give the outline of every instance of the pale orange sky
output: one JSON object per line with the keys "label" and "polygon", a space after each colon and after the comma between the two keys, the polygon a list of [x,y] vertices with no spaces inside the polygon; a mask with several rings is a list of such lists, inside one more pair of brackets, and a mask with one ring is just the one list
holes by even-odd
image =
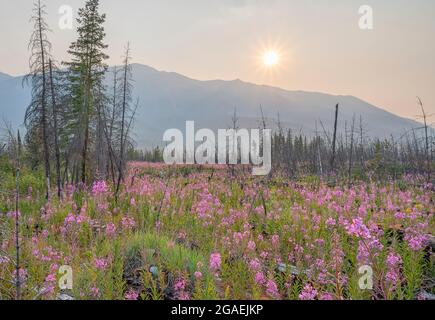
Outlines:
{"label": "pale orange sky", "polygon": [[[416,94],[422,97],[428,113],[435,113],[435,0],[379,0],[375,1],[353,0],[185,0],[181,1],[169,0],[103,0],[101,10],[107,14],[106,28],[109,59],[109,64],[120,64],[123,47],[129,40],[133,51],[134,62],[145,64],[161,70],[174,71],[199,80],[217,79],[232,80],[236,78],[255,83],[272,85],[291,90],[304,90],[356,96],[396,114],[414,119],[419,112],[416,102]],[[29,21],[32,5],[32,0],[0,1],[0,71],[13,75],[26,73],[28,69],[27,44],[31,28]],[[50,36],[57,60],[69,59],[66,53],[69,44],[75,37],[75,31],[58,29],[58,10],[61,5],[70,5],[75,12],[85,2],[80,0],[46,0],[49,24],[53,32]],[[282,53],[282,60],[273,73],[264,71],[259,65],[260,53],[272,47],[278,47]],[[360,30],[358,26],[360,5],[372,5],[374,16],[374,29],[369,31]]]}

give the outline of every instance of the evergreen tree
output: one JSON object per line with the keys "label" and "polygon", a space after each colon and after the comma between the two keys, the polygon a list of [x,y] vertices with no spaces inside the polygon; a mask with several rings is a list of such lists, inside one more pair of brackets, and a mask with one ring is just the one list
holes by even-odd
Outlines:
{"label": "evergreen tree", "polygon": [[[103,101],[105,92],[104,83],[104,76],[107,69],[105,62],[108,57],[104,52],[107,46],[104,42],[105,34],[103,25],[106,18],[105,14],[99,14],[99,0],[88,0],[83,8],[79,9],[77,21],[78,25],[78,39],[72,43],[68,52],[72,57],[70,62],[65,63],[69,68],[69,75],[71,102],[68,119],[70,134],[73,138],[72,143],[74,150],[72,152],[81,156],[76,158],[77,162],[75,163],[76,181],[81,172],[81,182],[86,183],[90,170],[88,163],[91,156],[93,140],[95,133],[96,124],[98,120],[97,105]],[[81,163],[78,162],[80,158]]]}

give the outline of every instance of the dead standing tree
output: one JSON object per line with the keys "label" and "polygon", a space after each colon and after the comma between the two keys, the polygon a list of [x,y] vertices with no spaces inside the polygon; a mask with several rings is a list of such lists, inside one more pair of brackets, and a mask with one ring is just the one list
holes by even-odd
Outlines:
{"label": "dead standing tree", "polygon": [[[118,71],[116,65],[113,69],[113,95],[111,101],[111,106],[109,123],[103,109],[103,113],[104,119],[103,123],[106,124],[105,128],[105,132],[109,150],[109,163],[110,161],[109,168],[110,174],[112,178],[113,184],[115,184],[115,174],[114,165],[118,163],[115,157],[113,150],[114,141],[113,140],[115,125],[115,120],[117,116],[118,109],[118,102],[117,91],[118,83],[117,85],[118,75]],[[106,128],[108,124],[109,128]]]}
{"label": "dead standing tree", "polygon": [[[122,72],[123,75],[120,83],[122,95],[121,114],[120,143],[118,173],[118,177],[115,194],[117,198],[119,192],[121,183],[124,179],[125,161],[125,154],[127,142],[127,135],[126,137],[127,130],[130,125],[126,121],[126,120],[131,110],[130,106],[132,98],[131,96],[132,90],[132,71],[130,62],[131,60],[130,51],[130,47],[128,43],[125,51],[124,62]],[[131,114],[131,118],[135,117]]]}
{"label": "dead standing tree", "polygon": [[354,139],[355,121],[355,116],[353,116],[351,129],[350,138],[350,143],[349,158],[348,177],[348,183],[350,187],[352,180],[353,156],[354,144]]}
{"label": "dead standing tree", "polygon": [[58,106],[56,102],[56,93],[54,81],[53,76],[53,64],[51,59],[49,59],[49,68],[50,86],[51,90],[52,108],[54,139],[55,154],[56,162],[56,170],[57,188],[57,192],[58,198],[61,198],[62,191],[61,176],[60,152],[59,143],[58,119]]}
{"label": "dead standing tree", "polygon": [[17,150],[16,183],[15,206],[15,235],[16,257],[16,270],[15,268],[16,276],[16,299],[20,301],[21,295],[21,287],[20,266],[20,252],[19,231],[20,225],[19,216],[20,218],[19,211],[19,203],[20,181],[20,170],[21,162],[20,164],[21,152],[21,138],[18,130],[17,139]]}
{"label": "dead standing tree", "polygon": [[322,175],[323,177],[323,168],[321,154],[321,149],[320,151],[321,145],[321,138],[318,132],[317,121],[315,123],[315,131],[316,147],[317,157],[321,177]]}
{"label": "dead standing tree", "polygon": [[[30,72],[24,79],[23,82],[31,81],[32,91],[32,100],[26,111],[25,118],[25,122],[29,133],[37,128],[36,132],[42,132],[42,136],[43,154],[45,171],[46,187],[46,198],[48,201],[50,194],[50,159],[48,137],[49,136],[48,125],[47,94],[47,65],[50,58],[51,43],[48,41],[47,34],[49,29],[44,19],[45,14],[44,7],[39,0],[34,6],[32,20],[34,24],[34,29],[31,35],[30,41],[28,46],[31,52],[31,56],[29,60]],[[34,139],[34,137],[29,138]]]}
{"label": "dead standing tree", "polygon": [[362,116],[360,114],[359,125],[359,149],[360,154],[359,155],[360,165],[361,171],[364,170],[365,165],[364,162],[365,162],[364,157],[364,133]]}
{"label": "dead standing tree", "polygon": [[418,97],[417,96],[418,103],[421,109],[424,126],[425,136],[425,156],[427,172],[427,181],[430,182],[431,178],[431,162],[432,158],[431,153],[429,150],[429,139],[428,132],[427,115],[424,108],[422,100]]}
{"label": "dead standing tree", "polygon": [[[237,141],[237,135],[238,125],[239,119],[237,115],[237,109],[235,106],[234,111],[232,118],[232,124],[233,136],[232,138],[231,153],[239,155],[238,150],[236,150],[236,147],[239,148]],[[235,165],[230,163],[228,163],[228,167],[230,168],[231,177],[235,177]],[[231,158],[231,157],[232,156],[228,157]]]}
{"label": "dead standing tree", "polygon": [[335,169],[334,167],[336,154],[336,147],[337,133],[338,115],[339,108],[339,104],[336,105],[335,113],[334,130],[332,144],[332,156],[331,158],[330,165],[332,173],[334,173]]}
{"label": "dead standing tree", "polygon": [[20,301],[21,297],[21,291],[22,279],[20,273],[21,266],[20,265],[20,254],[21,250],[20,241],[20,216],[19,212],[20,208],[19,204],[20,194],[20,183],[21,161],[22,145],[20,132],[18,131],[16,137],[12,128],[9,124],[5,122],[8,139],[9,156],[12,164],[15,168],[15,191],[8,194],[14,197],[14,222],[15,228],[14,232],[15,248],[15,281],[10,283],[15,286],[16,292],[15,299]]}

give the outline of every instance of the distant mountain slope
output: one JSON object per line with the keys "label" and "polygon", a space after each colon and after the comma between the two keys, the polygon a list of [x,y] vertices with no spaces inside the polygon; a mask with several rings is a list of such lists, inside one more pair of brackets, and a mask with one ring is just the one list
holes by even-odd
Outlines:
{"label": "distant mountain slope", "polygon": [[14,77],[2,74],[0,76],[0,118],[1,124],[3,124],[3,120],[7,120],[9,122],[15,127],[23,127],[24,116],[26,108],[30,101],[30,90],[27,86],[23,86],[22,81],[23,77]]}
{"label": "distant mountain slope", "polygon": [[[183,129],[187,120],[194,120],[198,129],[204,127],[214,129],[230,127],[233,113],[236,107],[239,120],[239,127],[258,128],[260,120],[260,105],[262,106],[268,125],[275,129],[278,112],[283,128],[291,128],[296,132],[302,131],[306,134],[313,134],[317,120],[319,132],[321,131],[320,120],[328,131],[333,127],[334,106],[340,102],[340,112],[339,116],[340,130],[344,130],[345,121],[349,127],[354,114],[357,118],[362,117],[366,134],[372,137],[380,137],[399,136],[409,129],[421,126],[418,122],[402,118],[352,96],[336,96],[320,93],[297,91],[289,91],[277,88],[246,83],[239,80],[231,81],[200,81],[191,79],[176,73],[158,71],[145,65],[133,64],[134,96],[140,98],[141,106],[138,112],[134,130],[134,134],[139,147],[161,145],[163,133],[166,129],[173,128]],[[30,98],[29,89],[21,87],[22,77],[0,76],[0,116],[5,116],[15,125],[22,124],[25,109]],[[110,72],[106,82],[110,83]]]}
{"label": "distant mountain slope", "polygon": [[1,81],[12,78],[13,77],[9,75],[4,73],[0,72],[0,81]]}

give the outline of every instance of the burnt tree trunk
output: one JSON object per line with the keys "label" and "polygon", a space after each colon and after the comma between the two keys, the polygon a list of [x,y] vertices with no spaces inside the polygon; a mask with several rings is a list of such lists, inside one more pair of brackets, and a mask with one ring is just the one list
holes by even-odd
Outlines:
{"label": "burnt tree trunk", "polygon": [[41,106],[41,119],[43,140],[44,158],[45,169],[46,187],[47,188],[46,197],[47,201],[50,197],[50,161],[48,143],[47,117],[46,102],[46,75],[45,54],[44,37],[43,39],[42,12],[40,4],[39,6],[38,14],[39,24],[39,39],[41,51],[42,78]]}
{"label": "burnt tree trunk", "polygon": [[50,84],[51,90],[52,104],[53,114],[54,136],[55,153],[56,163],[57,186],[57,192],[58,198],[61,198],[62,194],[61,179],[60,156],[58,133],[57,112],[56,98],[55,93],[53,77],[52,64],[51,58],[49,61]]}
{"label": "burnt tree trunk", "polygon": [[330,164],[331,168],[331,171],[334,172],[335,168],[334,168],[336,153],[336,146],[337,132],[338,116],[339,104],[337,104],[336,107],[335,114],[334,129],[332,145],[332,155]]}

